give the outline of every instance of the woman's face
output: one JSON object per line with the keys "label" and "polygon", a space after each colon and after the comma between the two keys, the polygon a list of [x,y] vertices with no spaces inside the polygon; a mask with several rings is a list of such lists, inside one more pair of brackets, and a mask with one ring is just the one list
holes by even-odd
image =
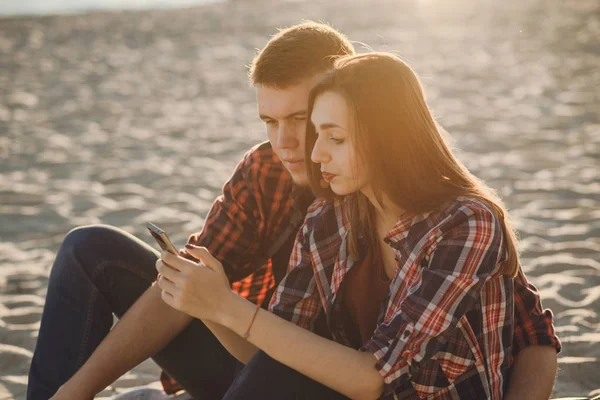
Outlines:
{"label": "woman's face", "polygon": [[320,164],[323,179],[329,184],[333,192],[338,195],[346,195],[361,190],[367,183],[367,173],[354,148],[353,129],[352,119],[345,99],[337,93],[331,92],[325,92],[316,98],[311,116],[311,120],[315,127],[317,138],[311,156],[312,162]]}

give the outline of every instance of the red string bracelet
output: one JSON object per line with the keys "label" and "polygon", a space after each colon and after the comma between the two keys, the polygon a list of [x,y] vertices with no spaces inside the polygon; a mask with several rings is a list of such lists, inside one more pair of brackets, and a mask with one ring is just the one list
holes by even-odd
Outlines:
{"label": "red string bracelet", "polygon": [[261,307],[257,305],[257,307],[255,311],[252,319],[246,331],[243,336],[244,339],[248,339],[248,336],[249,338],[251,328],[255,320],[257,315],[260,308]]}

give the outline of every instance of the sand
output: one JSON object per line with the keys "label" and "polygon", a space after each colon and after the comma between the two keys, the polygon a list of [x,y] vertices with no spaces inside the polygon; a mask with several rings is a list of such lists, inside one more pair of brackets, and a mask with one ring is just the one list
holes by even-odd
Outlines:
{"label": "sand", "polygon": [[[441,124],[449,131],[469,168],[499,191],[512,211],[522,238],[523,267],[531,281],[539,287],[545,307],[551,307],[564,346],[554,396],[600,394],[600,4],[596,0],[461,1],[450,4],[434,0],[349,2],[337,0],[280,2],[238,1],[172,10],[98,13],[83,15],[0,19],[0,400],[25,398],[28,368],[36,339],[52,260],[66,231],[79,224],[102,223],[117,225],[151,243],[143,225],[150,219],[166,227],[176,243],[182,244],[189,233],[200,229],[209,206],[245,150],[266,137],[256,113],[254,93],[247,83],[245,67],[275,28],[307,18],[327,20],[357,41],[368,43],[373,49],[395,51],[410,62],[423,79],[430,103]],[[106,399],[135,385],[158,387],[158,369],[150,360],[126,375],[99,396]]]}

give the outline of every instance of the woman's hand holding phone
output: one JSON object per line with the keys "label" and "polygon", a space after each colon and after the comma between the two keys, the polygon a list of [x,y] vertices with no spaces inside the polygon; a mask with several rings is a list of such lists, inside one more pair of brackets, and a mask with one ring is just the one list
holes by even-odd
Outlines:
{"label": "woman's hand holding phone", "polygon": [[158,285],[162,291],[162,299],[170,306],[195,318],[204,319],[219,323],[225,309],[227,301],[233,294],[228,280],[220,262],[211,255],[206,248],[186,244],[185,252],[201,262],[197,263],[164,250],[156,263],[156,267],[159,274]]}

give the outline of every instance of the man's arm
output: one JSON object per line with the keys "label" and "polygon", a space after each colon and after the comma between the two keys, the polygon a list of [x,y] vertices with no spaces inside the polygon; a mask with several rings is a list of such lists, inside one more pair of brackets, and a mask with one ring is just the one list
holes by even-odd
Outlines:
{"label": "man's arm", "polygon": [[556,348],[552,346],[533,345],[525,348],[519,352],[514,363],[512,368],[510,381],[507,393],[504,399],[509,400],[529,399],[534,400],[548,400],[551,395],[557,370],[557,359]]}
{"label": "man's arm", "polygon": [[169,306],[161,298],[161,289],[157,286],[152,286],[136,301],[101,343],[92,355],[70,380],[63,385],[52,399],[92,399],[98,393],[125,373],[163,348],[192,321],[192,317]]}

